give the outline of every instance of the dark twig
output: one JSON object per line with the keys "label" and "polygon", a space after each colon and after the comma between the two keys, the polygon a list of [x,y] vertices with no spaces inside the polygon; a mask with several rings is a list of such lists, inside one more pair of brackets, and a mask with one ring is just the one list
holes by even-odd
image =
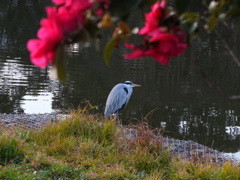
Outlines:
{"label": "dark twig", "polygon": [[[210,81],[207,75],[203,69],[200,65],[198,60],[196,59],[195,58],[195,62],[197,66],[198,66],[200,71],[202,75],[206,81],[209,87],[216,91],[217,93],[221,95],[225,98],[227,99],[234,100],[240,99],[240,95],[237,95],[229,96],[218,88],[211,80]],[[232,50],[229,46],[226,40],[215,30],[214,31],[215,33],[222,42],[224,46],[227,50],[229,54],[238,67],[240,67],[240,61],[239,59]],[[222,24],[226,27],[230,29],[234,35],[233,30],[225,21]],[[201,20],[202,18],[204,21],[208,21],[207,20],[205,17],[201,16]]]}
{"label": "dark twig", "polygon": [[224,46],[227,50],[229,54],[237,65],[238,66],[240,67],[240,60],[239,59],[232,50],[229,46],[225,39],[215,30],[214,33],[215,31],[215,33],[222,42]]}
{"label": "dark twig", "polygon": [[229,96],[225,93],[211,81],[208,77],[206,73],[199,63],[198,59],[195,58],[194,60],[196,64],[199,68],[201,74],[206,81],[209,87],[216,91],[219,94],[225,98],[231,100],[235,100],[240,99],[240,95]]}
{"label": "dark twig", "polygon": [[155,108],[149,112],[148,113],[143,119],[147,120],[149,116],[153,114],[153,112],[154,112],[158,109],[160,108]]}

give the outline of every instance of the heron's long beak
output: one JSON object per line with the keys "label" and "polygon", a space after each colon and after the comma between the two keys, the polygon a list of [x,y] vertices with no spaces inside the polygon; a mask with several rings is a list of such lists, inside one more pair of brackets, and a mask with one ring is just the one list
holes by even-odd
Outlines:
{"label": "heron's long beak", "polygon": [[134,87],[141,87],[141,85],[137,84],[133,84]]}

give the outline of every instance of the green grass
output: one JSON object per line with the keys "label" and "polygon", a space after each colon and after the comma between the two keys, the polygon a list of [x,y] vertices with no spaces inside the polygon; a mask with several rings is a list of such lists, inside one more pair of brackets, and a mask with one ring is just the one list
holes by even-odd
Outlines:
{"label": "green grass", "polygon": [[7,130],[3,127],[0,132],[0,179],[67,179],[120,179],[124,180],[145,179],[151,180],[156,179],[191,180],[199,179],[210,180],[223,180],[227,179],[232,180],[236,180],[240,179],[240,165],[228,163],[220,165],[209,162],[190,162],[172,157],[168,151],[162,148],[161,143],[157,143],[153,138],[154,132],[145,125],[141,124],[135,126],[138,132],[138,137],[134,140],[127,139],[123,134],[123,129],[114,120],[107,120],[95,115],[87,114],[80,110],[71,113],[72,117],[65,120],[56,122],[49,125],[38,130],[29,130],[23,129]]}

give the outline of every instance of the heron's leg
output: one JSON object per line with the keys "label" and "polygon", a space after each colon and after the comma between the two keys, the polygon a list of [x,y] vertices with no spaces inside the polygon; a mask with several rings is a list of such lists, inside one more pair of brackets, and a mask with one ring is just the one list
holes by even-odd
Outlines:
{"label": "heron's leg", "polygon": [[122,126],[122,122],[120,118],[119,111],[116,111],[113,115],[112,113],[112,118],[113,116],[114,120],[118,122],[120,126]]}
{"label": "heron's leg", "polygon": [[120,118],[120,114],[118,110],[116,114],[118,116],[116,117],[118,122],[119,122],[119,125],[122,126],[122,120]]}
{"label": "heron's leg", "polygon": [[118,113],[116,112],[110,116],[116,121],[118,121]]}
{"label": "heron's leg", "polygon": [[120,120],[119,115],[119,111],[117,111],[116,114],[116,120],[119,121]]}

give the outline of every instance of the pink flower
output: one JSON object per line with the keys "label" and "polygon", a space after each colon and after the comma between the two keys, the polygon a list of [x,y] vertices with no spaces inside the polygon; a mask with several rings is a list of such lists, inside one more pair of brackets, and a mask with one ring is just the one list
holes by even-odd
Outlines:
{"label": "pink flower", "polygon": [[188,45],[182,40],[185,38],[185,34],[181,33],[179,33],[179,34],[175,32],[175,33],[162,32],[160,29],[156,29],[156,30],[152,32],[152,38],[150,39],[150,43],[154,44],[155,43],[159,43],[158,49],[159,47],[159,52],[166,53],[174,57],[174,56],[178,56],[184,53],[185,49]]}
{"label": "pink flower", "polygon": [[33,39],[29,40],[27,44],[27,48],[30,52],[30,57],[33,64],[41,68],[45,68],[49,64],[54,62],[55,51],[60,43],[65,43],[66,39],[71,38],[71,34],[74,34],[74,32],[83,28],[85,21],[85,12],[92,7],[92,3],[88,0],[53,0],[54,3],[61,6],[57,8],[53,7],[47,7],[46,10],[48,17],[41,20],[41,27],[38,31],[37,36],[40,39]]}
{"label": "pink flower", "polygon": [[67,7],[71,6],[72,5],[72,1],[74,0],[52,0],[53,4],[54,2],[55,4],[60,6],[63,5]]}
{"label": "pink flower", "polygon": [[125,48],[126,47],[135,51],[131,52],[133,53],[125,54],[125,58],[128,59],[134,59],[149,56],[155,59],[160,63],[163,65],[167,65],[170,60],[171,56],[172,57],[178,56],[184,53],[185,49],[188,45],[182,40],[182,38],[174,34],[165,32],[161,32],[159,28],[158,34],[155,31],[156,35],[151,39],[146,39],[143,44],[139,45],[140,46],[135,46],[131,44],[125,44]]}
{"label": "pink flower", "polygon": [[72,0],[71,8],[70,6],[69,9],[71,12],[72,10],[79,11],[83,13],[84,13],[92,7],[93,3],[91,0]]}
{"label": "pink flower", "polygon": [[47,18],[49,19],[44,18],[46,19],[42,19],[40,23],[42,27],[39,29],[37,35],[39,39],[33,39],[29,40],[27,44],[27,48],[30,52],[30,57],[33,64],[41,68],[45,68],[48,64],[53,63],[54,59],[55,52],[57,45],[63,41],[64,39],[64,35],[62,30],[60,26],[57,21],[53,18]]}
{"label": "pink flower", "polygon": [[30,39],[27,44],[27,49],[31,52],[30,57],[33,64],[41,68],[45,68],[48,64],[53,62],[54,57],[55,53],[55,44],[51,44],[47,41],[46,40]]}
{"label": "pink flower", "polygon": [[38,31],[37,35],[39,39],[42,39],[54,42],[60,42],[64,37],[63,32],[60,26],[55,19],[42,19],[40,23],[42,26]]}
{"label": "pink flower", "polygon": [[70,0],[68,0],[64,6],[60,6],[58,9],[51,7],[47,7],[46,9],[48,17],[48,18],[52,18],[59,23],[59,24],[66,35],[73,33],[73,31],[79,30],[82,29],[85,23],[85,12],[91,8],[92,4],[93,3],[88,0],[71,0],[71,2],[70,4]]}
{"label": "pink flower", "polygon": [[151,7],[152,11],[150,13],[146,14],[145,15],[146,20],[145,25],[140,31],[139,33],[140,35],[144,35],[159,27],[160,22],[163,20],[164,16],[164,8],[166,4],[166,1],[164,0],[161,2],[158,1]]}
{"label": "pink flower", "polygon": [[45,68],[48,64],[52,63],[54,59],[55,50],[57,46],[64,38],[63,33],[58,24],[52,19],[43,19],[41,22],[42,27],[39,29],[37,35],[39,39],[30,39],[27,44],[27,49],[31,52],[30,56],[32,63],[41,68]]}
{"label": "pink flower", "polygon": [[110,5],[110,0],[95,0],[95,7],[94,5],[92,11],[99,17],[103,17],[105,13],[106,10],[109,9]]}
{"label": "pink flower", "polygon": [[65,4],[66,0],[52,0],[52,2],[58,5],[60,5]]}
{"label": "pink flower", "polygon": [[143,43],[137,46],[130,44],[125,43],[125,47],[133,50],[133,53],[125,54],[125,58],[130,59],[140,58],[144,57],[149,56],[155,59],[163,65],[167,65],[171,57],[179,56],[184,53],[185,49],[188,45],[184,42],[185,34],[178,25],[174,25],[169,28],[163,25],[165,12],[164,7],[165,9],[166,1],[164,0],[161,2],[156,2],[152,7],[152,11],[146,15],[146,22],[144,27],[140,30],[139,34],[145,36],[145,39]]}
{"label": "pink flower", "polygon": [[61,3],[65,2],[66,3],[57,8],[53,7],[47,7],[46,10],[48,19],[52,19],[61,29],[64,33],[66,35],[68,35],[74,31],[82,29],[85,23],[85,12],[91,8],[93,4],[90,0],[56,0],[53,2],[57,3]]}
{"label": "pink flower", "polygon": [[42,27],[38,30],[37,35],[38,39],[33,39],[29,40],[27,44],[27,48],[30,52],[30,56],[32,63],[41,68],[45,68],[49,64],[54,62],[55,52],[59,44],[67,44],[72,41],[68,40],[75,40],[78,34],[84,27],[86,23],[86,15],[88,10],[94,11],[93,4],[98,3],[94,12],[98,12],[99,16],[104,15],[104,11],[109,7],[110,1],[108,0],[53,0],[51,1],[57,5],[56,7],[46,7],[47,18],[42,19],[40,23]]}
{"label": "pink flower", "polygon": [[82,29],[84,25],[85,19],[84,15],[80,12],[62,7],[64,8],[60,8],[58,13],[57,20],[61,26],[63,31],[64,31],[66,35],[68,35],[72,33],[74,31]]}
{"label": "pink flower", "polygon": [[102,9],[100,9],[96,11],[97,16],[99,16],[100,17],[104,15],[104,10]]}

